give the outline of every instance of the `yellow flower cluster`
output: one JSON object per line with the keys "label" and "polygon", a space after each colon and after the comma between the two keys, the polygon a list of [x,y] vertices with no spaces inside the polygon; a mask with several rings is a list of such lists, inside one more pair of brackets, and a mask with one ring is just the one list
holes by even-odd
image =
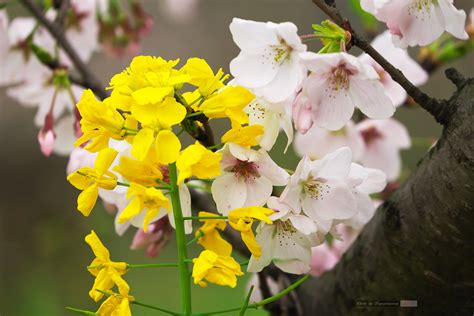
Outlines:
{"label": "yellow flower cluster", "polygon": [[[86,243],[90,246],[96,257],[88,267],[89,272],[96,278],[92,288],[89,293],[90,297],[98,303],[106,294],[108,297],[101,305],[96,314],[103,316],[127,316],[131,315],[130,304],[135,299],[129,295],[130,287],[122,277],[127,271],[127,264],[124,262],[114,262],[110,260],[110,255],[108,250],[102,243],[94,231],[85,237]],[[115,285],[118,289],[118,294],[110,291]]]}

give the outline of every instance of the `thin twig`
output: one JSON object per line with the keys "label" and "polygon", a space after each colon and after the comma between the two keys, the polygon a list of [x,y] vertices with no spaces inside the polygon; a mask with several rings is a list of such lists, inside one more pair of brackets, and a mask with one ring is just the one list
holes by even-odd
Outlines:
{"label": "thin twig", "polygon": [[82,85],[88,87],[98,96],[103,99],[108,96],[105,90],[105,88],[100,81],[81,59],[64,34],[63,28],[60,28],[55,24],[48,20],[38,6],[31,0],[20,0],[20,2],[48,31],[56,40],[58,44],[62,47],[73,63],[75,67],[82,77],[83,80]]}
{"label": "thin twig", "polygon": [[358,47],[374,59],[383,69],[389,73],[393,80],[402,86],[405,90],[420,106],[433,115],[436,120],[440,123],[444,123],[446,119],[446,110],[444,102],[431,98],[414,85],[406,78],[402,72],[395,67],[388,61],[362,37],[353,30],[348,20],[342,16],[336,7],[327,5],[324,0],[311,0],[317,6],[337,24],[347,31],[351,33],[351,44]]}
{"label": "thin twig", "polygon": [[57,14],[56,18],[54,22],[55,25],[60,28],[64,31],[64,26],[68,10],[69,10],[70,6],[70,0],[62,0],[61,3],[60,7]]}

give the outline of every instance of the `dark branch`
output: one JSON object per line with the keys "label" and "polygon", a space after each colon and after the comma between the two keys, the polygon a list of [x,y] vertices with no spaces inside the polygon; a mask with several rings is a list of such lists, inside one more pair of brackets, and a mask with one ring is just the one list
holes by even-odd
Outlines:
{"label": "dark branch", "polygon": [[57,27],[63,29],[66,19],[68,11],[70,7],[70,0],[62,0],[55,20],[54,23]]}
{"label": "dark branch", "polygon": [[347,31],[351,33],[351,44],[358,47],[370,56],[382,67],[389,73],[393,80],[402,86],[406,90],[407,94],[413,98],[420,106],[433,115],[438,123],[445,124],[449,116],[450,110],[446,108],[445,102],[434,99],[428,96],[415,86],[405,77],[401,71],[396,68],[379,53],[361,36],[354,31],[350,25],[349,21],[342,16],[335,6],[329,6],[324,0],[312,0],[315,5],[317,6],[337,24]]}
{"label": "dark branch", "polygon": [[67,54],[82,77],[82,84],[80,85],[90,88],[98,96],[103,99],[108,96],[105,90],[105,88],[100,81],[81,59],[66,37],[62,28],[48,20],[38,6],[30,0],[19,0],[22,4],[48,31]]}

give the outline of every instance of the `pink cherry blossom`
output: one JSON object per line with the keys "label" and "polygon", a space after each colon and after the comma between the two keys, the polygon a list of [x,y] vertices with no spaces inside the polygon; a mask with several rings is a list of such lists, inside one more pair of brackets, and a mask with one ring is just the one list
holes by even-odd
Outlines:
{"label": "pink cherry blossom", "polygon": [[454,36],[461,39],[467,39],[468,36],[464,28],[466,19],[466,13],[462,10],[458,10],[453,4],[453,0],[393,0],[389,1],[385,0],[361,0],[361,5],[364,10],[373,14],[379,20],[386,23],[388,28],[393,36],[394,43],[399,47],[416,46],[424,46],[433,42],[446,31],[450,33]]}
{"label": "pink cherry blossom", "polygon": [[215,200],[218,211],[226,216],[230,211],[236,208],[248,206],[264,205],[271,194],[274,186],[284,186],[288,181],[289,176],[286,171],[278,166],[270,157],[267,152],[262,149],[258,151],[251,149],[242,147],[236,144],[230,143],[223,148],[221,164],[222,174],[214,180],[211,188],[213,199]]}
{"label": "pink cherry blossom", "polygon": [[164,217],[159,220],[151,224],[148,232],[144,232],[140,227],[135,234],[131,244],[130,249],[135,250],[142,249],[146,248],[146,255],[149,257],[156,257],[168,242],[170,238],[172,231],[169,221],[168,217]]}
{"label": "pink cherry blossom", "polygon": [[352,116],[356,105],[363,113],[372,118],[387,118],[393,115],[395,109],[390,99],[385,93],[376,71],[370,66],[361,62],[358,58],[346,53],[319,54],[309,52],[300,54],[311,73],[305,81],[303,87],[303,94],[311,101],[312,109],[312,119],[316,125],[331,130],[340,130]]}
{"label": "pink cherry blossom", "polygon": [[412,144],[406,127],[394,119],[380,120],[371,120],[367,119],[359,123],[356,127],[363,137],[365,144],[365,149],[363,154],[359,160],[364,166],[381,170],[386,174],[388,181],[394,181],[399,177],[401,170],[401,163],[400,150],[409,148]]}
{"label": "pink cherry blossom", "polygon": [[335,131],[331,131],[315,126],[308,130],[306,134],[297,133],[294,143],[294,148],[297,154],[301,156],[307,155],[314,160],[323,157],[341,147],[348,147],[351,149],[354,161],[356,161],[362,156],[365,146],[362,136],[356,128],[354,124],[350,119],[342,129]]}
{"label": "pink cherry blossom", "polygon": [[[386,31],[375,38],[371,45],[392,64],[401,71],[410,82],[416,86],[424,84],[428,79],[428,74],[422,67],[409,56],[407,51],[403,49],[395,47],[392,42],[390,33]],[[395,106],[403,104],[407,97],[407,93],[399,84],[395,82],[387,72],[367,54],[362,54],[359,58],[364,62],[372,66],[378,74],[385,89],[385,93],[389,96]]]}

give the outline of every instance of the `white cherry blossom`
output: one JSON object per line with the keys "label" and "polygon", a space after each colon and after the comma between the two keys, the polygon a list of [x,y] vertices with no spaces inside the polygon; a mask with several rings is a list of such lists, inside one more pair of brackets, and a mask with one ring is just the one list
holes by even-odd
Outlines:
{"label": "white cherry blossom", "polygon": [[286,100],[298,90],[306,74],[306,70],[300,62],[299,54],[306,51],[306,46],[302,42],[297,33],[297,28],[293,23],[287,22],[277,24],[270,22],[265,23],[245,20],[234,18],[230,25],[230,29],[234,41],[241,50],[240,54],[230,62],[230,70],[239,85],[256,90],[257,94],[274,103]]}
{"label": "white cherry blossom", "polygon": [[[394,66],[400,70],[410,82],[416,86],[424,84],[428,79],[428,74],[420,65],[411,58],[406,50],[394,46],[389,31],[386,31],[378,36],[377,36],[371,44],[378,52]],[[406,91],[397,83],[396,83],[386,71],[368,55],[364,53],[359,57],[362,61],[371,65],[379,75],[380,81],[383,85],[385,89],[385,93],[389,96],[395,106],[403,104],[407,97]]]}
{"label": "white cherry blossom", "polygon": [[303,157],[297,167],[288,184],[280,197],[280,201],[290,207],[293,212],[298,214],[302,212],[310,217],[317,225],[319,231],[324,234],[330,231],[334,220],[343,220],[351,218],[358,212],[352,186],[348,179],[351,168],[352,155],[349,148],[343,147],[327,155],[319,160],[311,161],[308,156]]}
{"label": "white cherry blossom", "polygon": [[249,116],[249,125],[258,124],[264,126],[264,134],[258,138],[258,142],[261,147],[268,151],[271,150],[276,141],[280,131],[280,129],[283,129],[287,137],[287,149],[293,140],[293,129],[291,120],[291,116],[288,112],[289,109],[288,102],[276,103],[271,103],[263,98],[256,98],[244,109]]}
{"label": "white cherry blossom", "polygon": [[458,10],[453,4],[453,0],[361,0],[361,5],[364,10],[371,13],[379,20],[386,23],[388,28],[393,36],[394,43],[399,47],[416,46],[424,46],[429,44],[436,40],[445,31],[460,39],[467,39],[468,36],[465,30],[466,13],[462,10]]}
{"label": "white cherry blossom", "polygon": [[226,215],[233,209],[248,206],[263,206],[271,194],[274,186],[283,186],[288,182],[289,176],[287,172],[281,168],[273,161],[265,150],[261,149],[258,151],[251,149],[242,147],[233,143],[229,143],[223,148],[221,164],[222,174],[214,180],[211,189],[213,198],[217,205],[217,209],[221,214]]}
{"label": "white cherry blossom", "polygon": [[352,117],[355,105],[366,115],[371,118],[387,118],[393,115],[395,109],[389,97],[385,94],[384,89],[374,68],[361,62],[358,58],[346,53],[319,54],[308,52],[301,55],[311,73],[305,81],[303,88],[303,93],[311,103],[313,120],[316,125],[331,130],[339,130]]}
{"label": "white cherry blossom", "polygon": [[278,268],[287,273],[300,274],[306,273],[310,270],[311,254],[311,247],[315,245],[315,239],[310,236],[317,233],[317,226],[310,218],[303,214],[295,214],[290,210],[275,197],[270,197],[267,203],[268,207],[277,211],[270,217],[273,222],[271,225],[261,223],[257,229],[256,239],[262,249],[262,254],[260,258],[251,257],[249,262],[248,269],[249,272],[259,272],[266,266],[273,262]]}
{"label": "white cherry blossom", "polygon": [[393,119],[385,120],[365,120],[359,123],[356,127],[363,138],[365,143],[365,149],[363,154],[358,160],[363,166],[382,170],[386,175],[388,181],[394,181],[399,177],[401,170],[401,161],[400,150],[409,148],[412,144],[406,127],[399,122]]}

